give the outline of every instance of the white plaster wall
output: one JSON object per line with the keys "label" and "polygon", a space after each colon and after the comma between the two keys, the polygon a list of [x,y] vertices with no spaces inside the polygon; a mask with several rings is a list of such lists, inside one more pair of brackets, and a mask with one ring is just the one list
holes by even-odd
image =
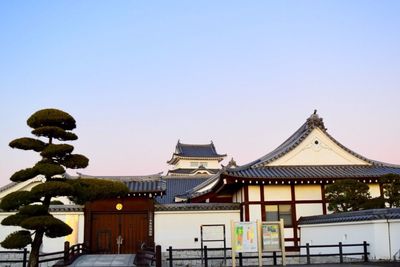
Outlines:
{"label": "white plaster wall", "polygon": [[398,259],[400,258],[400,234],[400,220],[398,219],[396,220],[390,220],[388,221],[390,225],[389,226],[390,237],[391,244],[390,249],[391,247],[391,251],[390,255],[392,255],[392,257],[398,252],[399,252],[396,256],[397,260]]}
{"label": "white plaster wall", "polygon": [[291,200],[291,187],[287,185],[272,185],[268,186],[264,186],[264,200],[267,201],[280,201]]}
{"label": "white plaster wall", "polygon": [[[201,243],[200,226],[206,224],[225,224],[227,246],[230,247],[231,241],[231,233],[230,226],[231,220],[240,221],[240,211],[237,210],[233,211],[228,211],[221,210],[217,211],[159,211],[155,212],[154,227],[155,235],[155,243],[161,245],[164,252],[170,245],[174,248],[200,248]],[[221,243],[207,243],[207,247],[223,247],[222,241]],[[193,241],[198,237],[198,242]]]}
{"label": "white plaster wall", "polygon": [[322,199],[322,195],[321,188],[319,185],[296,185],[295,188],[295,196],[296,200],[320,200]]}
{"label": "white plaster wall", "polygon": [[261,206],[262,205],[251,204],[253,205],[249,205],[249,209],[250,217],[249,215],[250,221],[255,221],[259,220],[262,221]]}
{"label": "white plaster wall", "polygon": [[219,180],[217,180],[213,182],[197,191],[198,192],[203,192],[208,190],[212,188],[218,181]]}
{"label": "white plaster wall", "polygon": [[[364,165],[370,165],[370,164],[352,155],[333,142],[325,133],[318,128],[315,128],[297,147],[282,157],[266,165],[274,166],[281,165],[345,165],[349,164]],[[318,144],[314,143],[318,140]]]}
{"label": "white plaster wall", "polygon": [[380,195],[380,188],[378,184],[368,184],[369,188],[369,190],[371,197],[376,198],[374,197],[379,197]]}
{"label": "white plaster wall", "polygon": [[[381,259],[390,259],[396,251],[396,248],[400,246],[399,235],[400,237],[400,220],[390,224],[391,231],[390,236],[391,243],[389,243],[389,228],[386,220],[379,220],[375,221],[354,222],[348,223],[323,224],[309,225],[300,225],[301,239],[301,244],[304,245],[308,243],[316,245],[323,244],[336,244],[340,242],[344,244],[359,243],[366,241],[370,244],[369,248],[370,258],[378,260]],[[327,249],[312,249],[312,253],[325,252],[337,252],[337,248],[331,248]],[[345,248],[345,252],[354,251],[362,251],[361,247],[357,248]]]}
{"label": "white plaster wall", "polygon": [[[41,251],[44,252],[49,252],[62,251],[64,248],[64,242],[67,241],[76,240],[77,243],[83,243],[84,223],[84,217],[83,212],[73,212],[65,213],[57,212],[52,214],[53,216],[65,222],[71,226],[74,230],[72,234],[68,236],[64,237],[56,238],[50,238],[44,237],[42,246]],[[15,231],[21,230],[22,228],[14,226],[0,226],[0,241],[4,240],[9,234]],[[14,213],[8,212],[0,212],[0,221]],[[69,223],[67,217],[74,218],[72,221],[76,221],[78,223],[71,225]],[[5,250],[5,249],[0,246],[0,250]],[[72,246],[75,243],[71,243]],[[27,248],[30,250],[30,247]]]}
{"label": "white plaster wall", "polygon": [[323,214],[323,208],[322,204],[318,203],[314,203],[316,204],[296,204],[296,220],[297,220],[302,216],[306,216],[319,215]]}
{"label": "white plaster wall", "polygon": [[261,201],[260,188],[259,186],[248,186],[249,197],[249,201]]}
{"label": "white plaster wall", "polygon": [[191,166],[191,162],[196,162],[200,163],[203,162],[207,162],[207,166],[203,166],[209,169],[218,169],[221,167],[218,161],[219,160],[210,160],[198,159],[200,160],[192,159],[188,160],[184,159],[182,159],[178,161],[176,165],[174,165],[174,169],[182,168],[197,169],[198,167],[199,166],[195,167]]}
{"label": "white plaster wall", "polygon": [[37,176],[37,177],[27,180],[28,181],[18,183],[5,190],[1,192],[0,193],[0,202],[2,198],[12,192],[19,191],[29,191],[35,186],[41,183],[43,178],[41,176]]}

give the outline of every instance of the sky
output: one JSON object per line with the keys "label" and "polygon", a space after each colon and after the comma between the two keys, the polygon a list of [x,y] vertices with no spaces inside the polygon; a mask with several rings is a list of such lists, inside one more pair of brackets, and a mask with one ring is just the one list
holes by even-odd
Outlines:
{"label": "sky", "polygon": [[232,157],[241,165],[260,157],[274,149],[302,125],[316,108],[330,134],[345,146],[369,158],[386,162],[400,164],[400,105],[400,1],[328,1],[222,1],[37,1],[0,1],[0,186],[9,183],[9,177],[18,170],[32,166],[40,158],[35,152],[11,149],[8,142],[20,137],[32,137],[26,121],[31,114],[42,108],[56,108],[66,111],[76,119],[78,140],[72,143],[77,153],[86,155],[90,161],[89,166],[82,170],[68,170],[69,175],[79,172],[91,175],[144,175],[167,171],[171,167],[165,162],[171,158],[178,140],[184,143],[209,143],[212,139],[218,152],[229,154],[223,165]]}

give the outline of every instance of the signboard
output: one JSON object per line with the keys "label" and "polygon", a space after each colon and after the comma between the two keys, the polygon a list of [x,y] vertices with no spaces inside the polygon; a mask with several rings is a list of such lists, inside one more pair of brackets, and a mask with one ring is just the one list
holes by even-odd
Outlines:
{"label": "signboard", "polygon": [[224,241],[225,239],[225,225],[202,225],[201,228],[202,237],[204,241],[215,241],[213,240]]}
{"label": "signboard", "polygon": [[263,222],[261,227],[262,237],[262,241],[263,251],[281,251],[281,241],[280,224],[278,223],[271,223]]}
{"label": "signboard", "polygon": [[258,242],[257,223],[255,222],[235,222],[233,231],[234,237],[234,242],[233,246],[235,251],[238,252],[257,252],[258,250]]}

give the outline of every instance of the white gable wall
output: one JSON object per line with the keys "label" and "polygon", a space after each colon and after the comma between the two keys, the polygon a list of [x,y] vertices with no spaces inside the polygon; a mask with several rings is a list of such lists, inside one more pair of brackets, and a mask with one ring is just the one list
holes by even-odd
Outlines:
{"label": "white gable wall", "polygon": [[267,164],[268,166],[311,165],[369,165],[371,164],[358,158],[343,149],[331,140],[323,131],[316,127],[297,147],[280,158]]}

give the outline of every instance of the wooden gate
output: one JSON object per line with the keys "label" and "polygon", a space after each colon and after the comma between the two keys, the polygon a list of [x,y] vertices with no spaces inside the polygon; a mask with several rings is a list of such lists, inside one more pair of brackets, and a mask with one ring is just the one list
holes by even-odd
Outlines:
{"label": "wooden gate", "polygon": [[136,253],[142,243],[152,244],[153,240],[152,231],[152,218],[148,217],[153,215],[153,206],[143,205],[139,206],[135,205],[129,205],[126,200],[122,204],[124,208],[118,211],[114,208],[111,212],[108,208],[121,203],[121,199],[112,205],[108,205],[105,201],[94,203],[87,205],[85,215],[85,242],[90,248],[93,253],[115,254]]}

